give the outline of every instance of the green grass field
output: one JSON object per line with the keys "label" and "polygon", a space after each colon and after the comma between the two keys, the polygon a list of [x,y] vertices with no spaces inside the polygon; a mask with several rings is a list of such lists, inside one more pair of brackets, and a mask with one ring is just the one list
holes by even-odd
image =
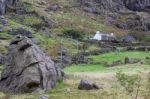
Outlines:
{"label": "green grass field", "polygon": [[[73,80],[73,85],[77,84],[77,80],[79,82],[80,79],[89,79],[93,81],[96,81],[101,82],[105,85],[105,89],[96,91],[82,91],[76,90],[78,89],[74,87],[74,92],[71,92],[70,95],[66,95],[66,97],[64,92],[61,99],[130,99],[129,95],[120,87],[118,82],[117,81],[115,76],[117,72],[121,71],[125,73],[126,74],[132,75],[133,74],[139,74],[144,77],[142,77],[142,87],[140,87],[140,94],[138,99],[149,99],[149,92],[147,92],[145,88],[147,85],[147,81],[145,77],[150,70],[150,65],[146,64],[143,64],[137,63],[135,64],[130,64],[112,67],[108,67],[98,64],[95,65],[91,64],[84,64],[74,65],[70,67],[65,68],[64,70],[65,72],[68,76],[68,78]],[[98,62],[105,61],[109,63],[111,63],[114,61],[118,60],[122,60],[123,61],[125,57],[140,59],[144,59],[150,55],[150,53],[144,52],[121,52],[117,54],[112,52],[110,53],[108,53],[96,56],[91,56],[92,59],[93,57],[94,62]],[[84,95],[85,97],[80,98],[81,95]],[[72,98],[69,98],[70,97]]]}
{"label": "green grass field", "polygon": [[98,65],[88,64],[81,64],[79,65],[74,65],[70,67],[64,69],[65,72],[68,73],[82,72],[93,72],[106,70],[106,67],[101,65],[96,64]]}
{"label": "green grass field", "polygon": [[[68,73],[83,72],[116,72],[120,70],[127,71],[134,71],[139,70],[139,71],[144,69],[145,68],[149,69],[149,65],[145,64],[143,65],[139,64],[125,65],[114,67],[107,67],[103,65],[99,64],[81,64],[77,65],[73,65],[64,69],[65,72]],[[140,52],[136,51],[138,52],[121,52],[117,54],[114,52],[104,54],[96,56],[92,56],[89,58],[93,58],[94,62],[99,62],[106,61],[104,62],[113,63],[111,62],[115,61],[119,60],[124,61],[125,56],[126,57],[140,59],[144,59],[149,56],[150,56],[150,53],[144,52]]]}
{"label": "green grass field", "polygon": [[128,72],[135,72],[147,70],[150,70],[150,66],[148,65],[133,64],[128,65],[124,65],[113,67],[108,67],[100,65],[85,64],[81,64],[83,65],[74,65],[70,67],[68,67],[64,69],[65,73],[69,74],[72,73],[70,74],[77,73],[88,73],[92,72],[95,73],[93,72],[98,73],[96,72],[103,73],[115,73],[119,71]]}
{"label": "green grass field", "polygon": [[89,58],[93,58],[94,62],[98,62],[105,61],[109,63],[114,62],[112,61],[122,60],[123,61],[125,57],[133,58],[140,59],[145,59],[145,58],[150,56],[150,53],[146,52],[142,52],[137,51],[133,52],[121,52],[117,53],[113,52],[109,53],[96,56],[92,56]]}

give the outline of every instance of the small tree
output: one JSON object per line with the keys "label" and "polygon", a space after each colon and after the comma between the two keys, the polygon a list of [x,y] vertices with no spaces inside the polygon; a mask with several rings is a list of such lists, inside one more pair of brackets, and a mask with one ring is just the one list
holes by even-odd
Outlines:
{"label": "small tree", "polygon": [[118,81],[119,81],[121,85],[125,90],[131,98],[132,99],[137,99],[139,94],[141,79],[142,78],[138,75],[127,75],[123,73],[120,71],[117,73],[116,72],[116,77]]}

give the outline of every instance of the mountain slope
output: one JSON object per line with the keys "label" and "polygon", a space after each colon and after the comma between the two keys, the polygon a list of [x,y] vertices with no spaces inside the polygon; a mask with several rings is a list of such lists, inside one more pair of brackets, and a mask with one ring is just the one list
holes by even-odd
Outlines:
{"label": "mountain slope", "polygon": [[15,36],[14,32],[15,33],[17,29],[21,27],[27,30],[32,32],[34,36],[38,41],[39,42],[41,47],[47,50],[48,53],[52,53],[54,52],[53,48],[60,48],[61,42],[60,38],[61,39],[63,40],[63,46],[69,49],[70,49],[71,54],[76,48],[76,41],[75,41],[71,39],[62,37],[63,33],[64,30],[71,29],[77,30],[84,34],[84,36],[86,39],[94,35],[96,31],[101,31],[105,33],[109,33],[114,32],[117,36],[121,36],[133,31],[142,33],[144,32],[149,33],[150,29],[150,21],[149,2],[150,0],[43,0],[45,1],[37,0],[33,0],[33,2],[28,0],[22,0],[22,4],[24,8],[25,6],[25,12],[23,9],[23,12],[19,13],[15,10],[11,10],[6,13],[5,18],[8,22],[8,24],[6,25],[0,24],[1,29],[3,30],[0,34],[1,39],[2,38],[6,38],[6,40],[2,40],[0,43],[2,51],[3,52],[5,52],[5,44],[7,44],[11,38]]}

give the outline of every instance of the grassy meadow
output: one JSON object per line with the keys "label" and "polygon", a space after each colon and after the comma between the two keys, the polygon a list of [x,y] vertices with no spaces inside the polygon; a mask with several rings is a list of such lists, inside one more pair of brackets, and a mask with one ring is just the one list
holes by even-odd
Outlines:
{"label": "grassy meadow", "polygon": [[143,52],[136,51],[132,52],[118,52],[120,53],[116,52],[117,53],[113,52],[109,53],[95,56],[91,56],[90,58],[91,58],[95,61],[93,62],[107,61],[109,63],[113,63],[111,62],[119,60],[123,61],[125,57],[133,58],[140,59],[145,59],[145,58],[150,56],[150,53],[148,52]]}
{"label": "grassy meadow", "polygon": [[[74,65],[70,67],[65,68],[64,71],[67,73],[85,72],[116,72],[120,70],[127,71],[131,70],[129,71],[141,70],[142,68],[142,70],[146,68],[147,69],[149,69],[149,64],[143,64],[145,65],[137,64],[125,65],[125,64],[120,66],[114,67],[108,67],[101,64],[77,64],[79,65]],[[147,56],[148,58],[150,55],[150,53],[146,52],[140,52],[137,51],[133,52],[118,52],[120,53],[112,52],[100,55],[92,56],[89,57],[92,58],[94,62],[105,62],[112,63],[114,61],[121,60],[124,64],[124,58],[127,57],[132,58],[141,59],[145,60]]]}

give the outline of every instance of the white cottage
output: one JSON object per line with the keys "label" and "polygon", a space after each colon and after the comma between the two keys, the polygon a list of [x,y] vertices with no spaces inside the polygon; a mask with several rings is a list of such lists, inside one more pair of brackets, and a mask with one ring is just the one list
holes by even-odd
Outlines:
{"label": "white cottage", "polygon": [[101,34],[98,30],[95,35],[92,39],[95,40],[102,40],[102,32]]}
{"label": "white cottage", "polygon": [[102,33],[99,31],[97,31],[94,37],[90,39],[94,40],[103,41],[109,41],[117,39],[116,38],[114,34],[115,33],[106,34]]}

